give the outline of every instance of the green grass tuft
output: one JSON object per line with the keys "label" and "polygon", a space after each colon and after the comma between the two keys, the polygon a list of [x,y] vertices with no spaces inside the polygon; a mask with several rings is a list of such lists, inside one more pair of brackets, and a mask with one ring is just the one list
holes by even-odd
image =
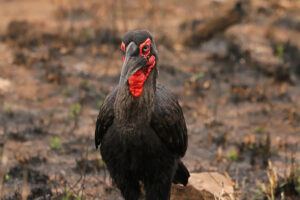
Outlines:
{"label": "green grass tuft", "polygon": [[66,88],[63,88],[61,92],[64,96],[70,96],[71,94],[71,93],[70,89]]}
{"label": "green grass tuft", "polygon": [[265,127],[258,127],[254,129],[255,132],[261,134],[266,132],[267,128]]}
{"label": "green grass tuft", "polygon": [[283,59],[284,53],[284,46],[282,45],[277,45],[276,48],[276,56],[280,58],[281,59]]}
{"label": "green grass tuft", "polygon": [[103,104],[104,102],[101,98],[97,103],[97,106],[100,108]]}
{"label": "green grass tuft", "polygon": [[238,159],[238,154],[237,149],[236,151],[235,149],[231,151],[227,156],[231,161],[237,161]]}
{"label": "green grass tuft", "polygon": [[51,138],[50,142],[50,146],[52,150],[57,150],[61,148],[61,139],[58,137],[54,137],[52,138]]}
{"label": "green grass tuft", "polygon": [[80,113],[82,109],[82,105],[79,103],[75,104],[74,103],[71,107],[70,112],[70,116],[69,114],[70,119],[74,120],[79,114]]}
{"label": "green grass tuft", "polygon": [[5,103],[4,108],[5,113],[12,114],[13,112],[13,107],[11,103]]}
{"label": "green grass tuft", "polygon": [[204,72],[200,72],[196,73],[194,76],[193,74],[192,80],[196,80],[200,78],[204,77],[205,73],[204,75]]}
{"label": "green grass tuft", "polygon": [[10,178],[9,174],[6,174],[5,176],[5,180],[8,181]]}

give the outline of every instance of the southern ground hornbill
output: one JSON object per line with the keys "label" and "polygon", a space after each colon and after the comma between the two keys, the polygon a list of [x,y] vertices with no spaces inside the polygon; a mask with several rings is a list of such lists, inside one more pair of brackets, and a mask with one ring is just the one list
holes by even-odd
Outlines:
{"label": "southern ground hornbill", "polygon": [[103,159],[106,164],[112,178],[126,200],[138,200],[141,195],[141,184],[144,187],[147,200],[166,200],[170,199],[170,191],[172,182],[186,185],[189,177],[189,172],[180,159],[185,154],[187,147],[187,130],[183,114],[181,108],[174,95],[170,93],[167,89],[156,83],[158,72],[157,67],[158,55],[155,43],[150,33],[144,30],[136,30],[126,33],[122,40],[121,49],[123,56],[123,65],[118,86],[107,96],[101,108],[96,122],[95,139],[95,144],[97,148],[100,144],[100,151]]}

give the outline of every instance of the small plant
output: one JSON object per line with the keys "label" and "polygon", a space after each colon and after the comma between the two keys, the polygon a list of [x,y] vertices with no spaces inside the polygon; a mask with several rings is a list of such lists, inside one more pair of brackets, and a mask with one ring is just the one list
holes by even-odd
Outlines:
{"label": "small plant", "polygon": [[10,177],[10,175],[8,174],[5,175],[5,180],[8,181],[9,181]]}
{"label": "small plant", "polygon": [[297,180],[296,192],[297,191],[300,195],[300,175]]}
{"label": "small plant", "polygon": [[277,45],[276,48],[276,56],[280,58],[281,59],[283,59],[284,51],[284,46],[282,45]]}
{"label": "small plant", "polygon": [[[252,134],[244,138],[244,141],[240,144],[238,144],[238,147],[240,155],[249,154],[250,154],[250,163],[253,167],[256,166],[260,166],[265,169],[268,165],[268,161],[271,155],[271,143],[270,134],[264,134],[263,137],[255,138],[255,134]],[[259,132],[263,131],[260,128]]]}
{"label": "small plant", "polygon": [[[268,179],[268,183],[257,183],[259,189],[258,194],[266,199],[270,200],[274,200],[279,198],[279,196],[283,194],[288,199],[298,199],[300,196],[300,172],[298,168],[294,169],[295,170],[292,169],[289,173],[284,179],[279,177],[277,174],[276,170],[273,166],[271,161],[269,161],[268,164],[268,169],[267,173]],[[293,161],[292,162],[291,169],[294,166]]]}
{"label": "small plant", "polygon": [[103,104],[104,102],[101,98],[97,103],[97,106],[100,108]]}
{"label": "small plant", "polygon": [[231,161],[237,161],[239,156],[239,154],[237,150],[235,149],[231,151],[227,156]]}
{"label": "small plant", "polygon": [[75,200],[82,200],[82,195],[77,195],[75,198]]}
{"label": "small plant", "polygon": [[51,138],[50,142],[50,146],[52,150],[57,150],[61,148],[61,139],[58,137],[53,137],[55,138]]}
{"label": "small plant", "polygon": [[74,104],[71,106],[70,115],[69,114],[70,119],[74,120],[77,116],[78,116],[82,109],[82,105],[79,103],[75,104]]}
{"label": "small plant", "polygon": [[255,132],[260,134],[265,133],[267,129],[265,128],[267,127],[258,127],[254,129]]}
{"label": "small plant", "polygon": [[200,78],[204,77],[205,73],[204,75],[204,72],[199,72],[195,74],[194,74],[191,79],[191,80],[195,81]]}
{"label": "small plant", "polygon": [[12,107],[13,107],[11,103],[5,103],[4,108],[5,113],[9,114],[9,115],[13,114],[13,110]]}
{"label": "small plant", "polygon": [[88,81],[84,80],[82,82],[81,80],[80,86],[82,89],[87,90],[90,88],[90,85]]}
{"label": "small plant", "polygon": [[63,200],[67,200],[72,199],[70,198],[74,195],[73,194],[71,191],[67,190],[65,192],[65,196],[61,199]]}
{"label": "small plant", "polygon": [[77,195],[75,195],[72,191],[68,190],[66,190],[65,193],[64,198],[63,196],[62,200],[68,200],[72,199],[77,200],[82,200],[82,195],[81,194]]}
{"label": "small plant", "polygon": [[267,174],[269,183],[262,183],[258,181],[257,182],[256,184],[258,188],[256,197],[261,196],[259,197],[264,197],[269,200],[274,200],[275,198],[275,194],[279,185],[278,177],[276,169],[273,166],[271,161],[268,162],[268,167]]}
{"label": "small plant", "polygon": [[99,156],[98,159],[98,163],[99,167],[101,167],[105,166],[105,162],[103,160],[101,156]]}
{"label": "small plant", "polygon": [[66,88],[63,88],[61,92],[64,96],[70,96],[71,94],[71,93],[70,89]]}
{"label": "small plant", "polygon": [[274,200],[275,196],[275,193],[277,188],[279,184],[278,183],[278,177],[276,169],[274,168],[271,161],[269,161],[268,164],[268,168],[269,168],[267,172],[267,174],[269,181],[270,185],[269,183],[269,190],[270,198],[273,200]]}

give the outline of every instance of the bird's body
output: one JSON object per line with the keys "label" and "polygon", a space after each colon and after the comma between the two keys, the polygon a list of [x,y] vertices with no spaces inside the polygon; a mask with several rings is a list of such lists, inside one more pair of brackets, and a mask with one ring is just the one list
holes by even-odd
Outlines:
{"label": "bird's body", "polygon": [[[170,198],[170,191],[172,182],[186,185],[189,177],[189,172],[180,160],[185,153],[187,146],[187,131],[182,111],[175,97],[165,88],[156,83],[157,70],[156,67],[157,54],[155,45],[151,35],[148,32],[142,31],[140,32],[129,32],[123,40],[124,45],[128,45],[119,84],[106,98],[100,110],[96,125],[95,138],[96,146],[101,145],[100,150],[102,157],[106,164],[112,178],[120,190],[123,196],[127,200],[138,200],[141,194],[139,182],[143,183],[146,193],[146,200],[166,200]],[[143,45],[138,41],[133,41],[140,37],[142,42],[151,37],[152,51],[145,58],[144,63],[142,63],[143,59],[138,56],[136,45],[131,42]],[[138,84],[140,80],[144,81],[141,88]],[[133,33],[137,35],[135,38]]]}

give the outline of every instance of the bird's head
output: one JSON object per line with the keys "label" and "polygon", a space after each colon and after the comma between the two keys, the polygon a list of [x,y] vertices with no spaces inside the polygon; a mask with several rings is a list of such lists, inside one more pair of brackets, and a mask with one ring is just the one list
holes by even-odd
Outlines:
{"label": "bird's head", "polygon": [[144,84],[150,76],[156,76],[157,70],[155,69],[158,60],[157,55],[157,49],[151,34],[145,30],[134,30],[126,33],[122,40],[121,47],[121,51],[123,55],[123,63],[121,75],[120,79],[120,83],[127,84],[129,85],[129,90],[133,97],[139,98],[143,91]]}

